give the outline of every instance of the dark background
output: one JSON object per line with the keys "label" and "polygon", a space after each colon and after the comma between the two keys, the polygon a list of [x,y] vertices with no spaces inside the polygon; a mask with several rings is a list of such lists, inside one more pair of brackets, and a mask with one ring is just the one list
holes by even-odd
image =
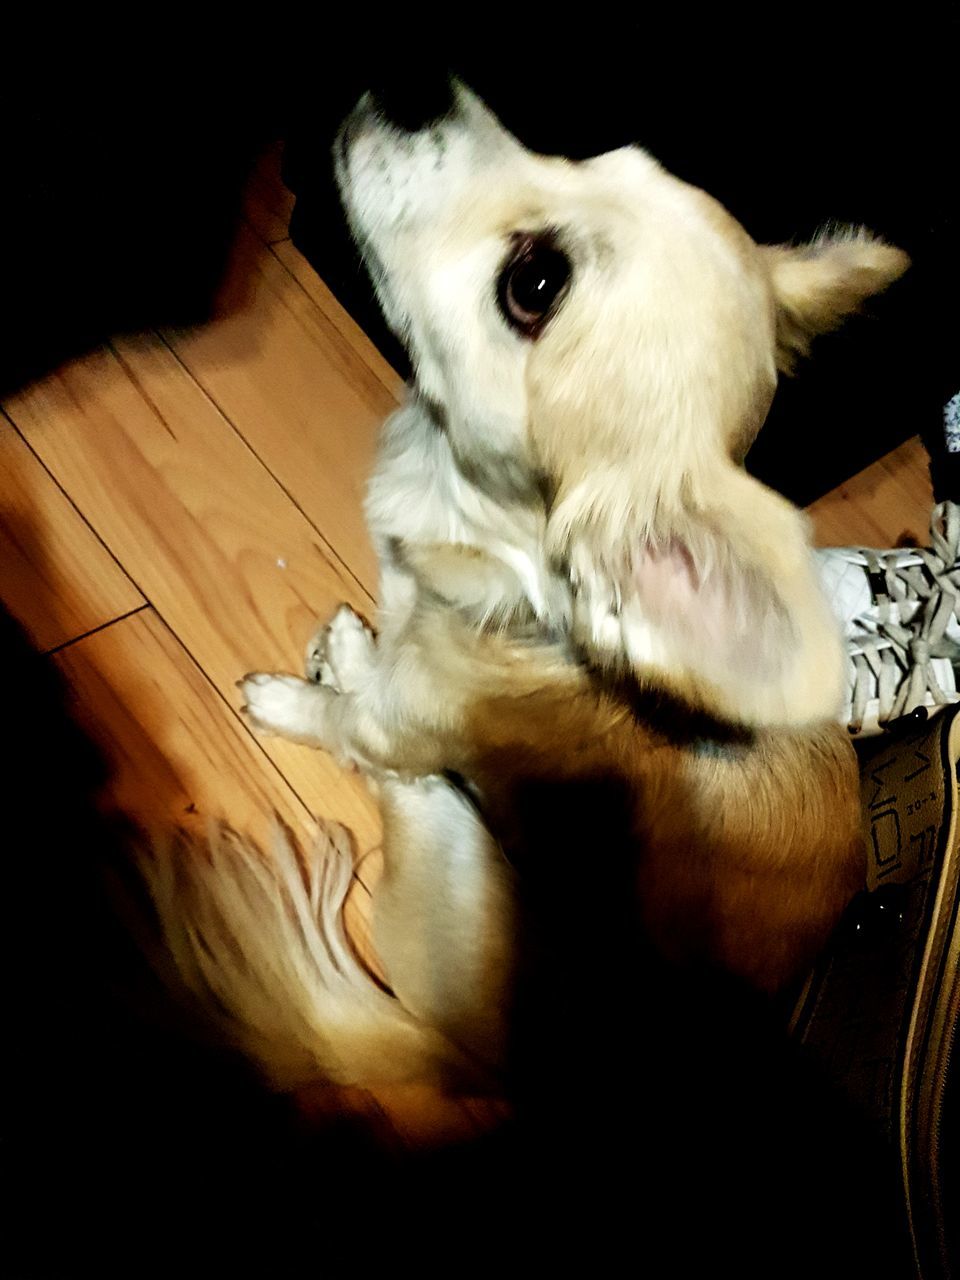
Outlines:
{"label": "dark background", "polygon": [[528,12],[493,4],[433,18],[418,12],[359,16],[322,10],[244,32],[240,23],[204,31],[197,16],[149,15],[136,30],[89,14],[56,43],[36,26],[8,31],[0,148],[5,197],[0,202],[0,392],[116,332],[156,325],[201,322],[208,313],[238,214],[241,188],[258,146],[270,138],[286,138],[285,177],[298,195],[291,226],[294,241],[391,360],[404,370],[403,355],[384,328],[344,227],[330,169],[329,150],[339,122],[363,88],[385,81],[410,91],[448,68],[475,86],[527,146],[577,157],[638,141],[676,173],[720,198],[758,241],[805,240],[829,222],[863,224],[907,249],[915,264],[906,277],[839,334],[823,338],[796,379],[785,381],[749,465],[759,476],[805,504],[912,434],[938,435],[942,403],[959,388],[956,59],[960,29],[955,5],[915,6],[890,18],[846,4],[818,14],[666,11],[661,7],[592,5],[588,14]]}
{"label": "dark background", "polygon": [[617,867],[595,866],[591,874],[605,887],[602,912],[585,900],[583,862],[603,860],[604,850],[584,845],[582,819],[575,839],[554,849],[555,861],[524,876],[529,891],[549,902],[543,963],[557,974],[523,1028],[516,1120],[488,1138],[426,1154],[383,1143],[348,1122],[308,1130],[289,1099],[268,1095],[243,1061],[204,1041],[166,999],[126,930],[132,919],[149,935],[149,910],[128,869],[131,832],[103,820],[93,802],[105,765],[71,719],[59,675],[0,610],[0,649],[10,741],[4,771],[3,884],[0,962],[4,1039],[0,1062],[0,1262],[10,1280],[71,1280],[75,1277],[276,1277],[390,1274],[592,1274],[886,1277],[906,1277],[905,1220],[896,1202],[897,1159],[815,1072],[755,998],[720,980],[674,973],[638,948],[629,895],[608,892]]}
{"label": "dark background", "polygon": [[[401,1262],[421,1269],[626,1267],[651,1274],[904,1275],[902,1221],[891,1199],[897,1172],[852,1116],[738,994],[676,983],[653,966],[623,974],[618,1015],[588,1061],[551,1054],[525,1122],[490,1143],[425,1159],[376,1148],[357,1132],[304,1133],[287,1103],[267,1096],[243,1065],[195,1042],[176,1024],[117,922],[104,875],[124,866],[126,833],[105,827],[90,804],[103,766],[66,715],[57,678],[6,618],[0,625],[0,668],[6,673],[5,821],[2,1176],[3,1248],[10,1276],[332,1274]],[[528,145],[578,156],[638,139],[674,171],[719,195],[758,240],[802,239],[830,219],[865,223],[911,251],[916,270],[866,317],[821,343],[814,362],[783,389],[751,465],[799,501],[813,497],[916,430],[937,431],[941,402],[956,389],[956,109],[950,100],[958,45],[952,8],[893,21],[855,9],[746,20],[595,5],[585,12],[470,7],[431,21],[363,12],[224,14],[216,31],[201,30],[199,14],[81,15],[68,33],[58,17],[4,32],[4,98],[0,114],[0,384],[6,390],[119,331],[204,320],[221,273],[248,167],[263,141],[287,138],[287,177],[298,196],[291,233],[313,264],[392,357],[340,220],[327,163],[334,128],[359,91],[380,76],[416,80],[443,65],[459,69]]]}

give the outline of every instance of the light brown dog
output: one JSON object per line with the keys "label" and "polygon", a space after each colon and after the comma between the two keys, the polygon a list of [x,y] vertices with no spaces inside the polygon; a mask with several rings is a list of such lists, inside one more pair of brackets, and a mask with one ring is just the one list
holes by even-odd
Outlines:
{"label": "light brown dog", "polygon": [[803,516],[740,468],[770,403],[777,378],[812,341],[906,269],[906,256],[861,231],[831,235],[803,248],[760,248],[713,199],[670,176],[638,148],[575,164],[529,154],[462,88],[452,114],[415,134],[401,132],[362,100],[336,148],[342,197],[388,318],[410,347],[416,373],[408,403],[387,423],[367,510],[383,563],[377,639],[351,611],[342,609],[310,649],[307,676],[251,675],[243,687],[253,723],[359,764],[380,789],[385,823],[385,875],[375,899],[375,940],[395,995],[378,990],[350,956],[337,916],[348,873],[342,846],[320,840],[307,875],[282,841],[271,861],[226,833],[176,881],[154,861],[152,875],[169,942],[188,984],[214,996],[232,1034],[283,1087],[315,1077],[366,1084],[501,1068],[521,942],[520,893],[529,869],[548,875],[552,851],[582,846],[584,895],[600,890],[614,862],[636,905],[637,927],[673,962],[717,966],[771,992],[804,972],[862,878],[857,769],[844,729],[836,724],[842,649],[815,574]]}

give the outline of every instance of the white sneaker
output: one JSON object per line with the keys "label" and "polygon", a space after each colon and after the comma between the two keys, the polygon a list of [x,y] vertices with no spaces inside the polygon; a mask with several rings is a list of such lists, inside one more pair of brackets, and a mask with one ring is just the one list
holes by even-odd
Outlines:
{"label": "white sneaker", "polygon": [[930,712],[960,700],[954,666],[960,659],[960,505],[946,501],[933,509],[930,547],[880,550],[859,547],[831,548],[817,551],[822,581],[844,630],[849,658],[849,668],[845,720],[853,737],[880,733],[888,723],[924,705]]}

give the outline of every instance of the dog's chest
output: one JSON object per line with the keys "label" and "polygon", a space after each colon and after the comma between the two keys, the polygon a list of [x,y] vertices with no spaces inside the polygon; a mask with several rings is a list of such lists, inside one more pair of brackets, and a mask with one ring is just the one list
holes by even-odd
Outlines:
{"label": "dog's chest", "polygon": [[406,544],[457,544],[478,549],[505,562],[514,571],[537,614],[545,614],[556,588],[543,551],[544,513],[518,506],[504,506],[479,490],[460,474],[446,440],[426,414],[412,401],[385,423],[383,440],[367,495],[366,512],[371,535],[380,548],[396,541]]}

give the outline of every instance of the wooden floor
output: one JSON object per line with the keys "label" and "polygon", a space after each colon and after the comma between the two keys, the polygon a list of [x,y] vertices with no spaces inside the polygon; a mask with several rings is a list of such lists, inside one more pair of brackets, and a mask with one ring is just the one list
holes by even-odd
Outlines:
{"label": "wooden floor", "polygon": [[[262,837],[275,812],[305,836],[315,813],[338,818],[353,830],[360,854],[359,880],[373,882],[379,834],[376,810],[357,777],[340,771],[325,755],[252,734],[239,714],[238,677],[259,668],[299,670],[313,624],[343,599],[369,610],[375,588],[375,563],[362,521],[361,497],[380,422],[399,400],[401,383],[286,237],[290,200],[279,182],[276,148],[268,151],[254,176],[219,316],[197,332],[162,332],[114,342],[7,400],[0,423],[0,597],[65,674],[79,714],[114,765],[110,795],[104,799],[152,825],[222,816]],[[925,543],[931,498],[923,450],[912,440],[811,508],[818,542],[892,545],[905,535]],[[447,1122],[435,1111],[379,1099],[397,1129],[433,1130]],[[351,919],[362,949],[367,895],[358,883]]]}

